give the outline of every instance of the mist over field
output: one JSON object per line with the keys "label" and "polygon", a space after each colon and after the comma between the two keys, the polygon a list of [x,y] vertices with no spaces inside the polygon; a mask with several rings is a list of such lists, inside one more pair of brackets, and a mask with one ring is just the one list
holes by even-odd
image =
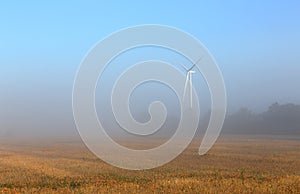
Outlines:
{"label": "mist over field", "polygon": [[131,193],[223,193],[300,194],[300,10],[300,0],[278,1],[273,0],[231,1],[160,1],[156,0],[148,1],[56,1],[0,1],[0,193]]}
{"label": "mist over field", "polygon": [[[0,86],[1,90],[0,107],[0,137],[57,137],[78,136],[72,112],[72,89],[77,70],[85,55],[94,44],[116,30],[132,25],[136,25],[144,23],[161,23],[171,25],[190,33],[201,41],[209,50],[217,62],[223,75],[228,97],[228,110],[222,133],[239,134],[299,134],[299,113],[300,95],[299,84],[300,60],[298,52],[300,48],[300,30],[298,8],[298,2],[293,1],[283,5],[279,3],[270,2],[267,6],[260,6],[258,2],[250,3],[229,3],[224,7],[216,3],[209,3],[205,6],[189,3],[179,6],[166,3],[162,6],[155,6],[149,3],[142,4],[138,3],[139,10],[129,6],[125,11],[115,4],[104,4],[100,6],[82,6],[90,9],[85,14],[80,16],[76,14],[83,7],[77,5],[74,10],[69,10],[67,3],[57,7],[50,3],[40,4],[31,7],[28,3],[20,3],[15,7],[8,3],[4,3],[0,10],[2,29],[0,33],[0,50],[1,54],[0,63]],[[116,58],[105,72],[103,78],[104,83],[96,89],[96,103],[99,120],[109,127],[113,131],[118,128],[109,109],[107,100],[110,96],[110,88],[121,71],[140,60],[158,59],[168,62],[184,73],[180,63],[189,66],[191,62],[166,49],[150,47],[148,48],[136,49]],[[137,121],[144,122],[149,121],[148,107],[152,100],[161,100],[168,109],[168,116],[164,127],[168,134],[176,128],[180,111],[176,97],[169,88],[152,83],[140,87],[132,94],[131,107],[131,112]],[[200,99],[201,117],[199,128],[207,122],[211,102],[208,86],[198,70],[194,76],[194,86]],[[125,18],[116,16],[107,10],[113,7],[128,16]],[[162,11],[156,17],[146,11],[149,8]],[[104,20],[95,18],[110,18],[109,24]],[[234,11],[230,11],[232,7],[237,7]],[[166,15],[165,6],[169,7]],[[55,10],[55,18],[52,11]]]}

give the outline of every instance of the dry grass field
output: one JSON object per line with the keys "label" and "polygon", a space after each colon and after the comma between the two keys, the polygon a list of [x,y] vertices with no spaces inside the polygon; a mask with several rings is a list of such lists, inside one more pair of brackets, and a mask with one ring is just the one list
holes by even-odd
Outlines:
{"label": "dry grass field", "polygon": [[136,171],[131,171],[119,169],[106,164],[89,152],[85,146],[79,141],[58,141],[54,142],[46,141],[20,141],[16,142],[7,140],[0,140],[0,193],[300,193],[300,139],[283,138],[229,137],[224,137],[219,139],[211,151],[206,156],[198,156],[197,151],[200,141],[193,142],[189,148],[175,160],[164,166],[152,170]]}

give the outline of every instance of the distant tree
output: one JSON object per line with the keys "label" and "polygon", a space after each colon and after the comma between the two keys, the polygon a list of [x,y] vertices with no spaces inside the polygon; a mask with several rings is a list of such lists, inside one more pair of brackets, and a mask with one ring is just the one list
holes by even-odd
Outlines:
{"label": "distant tree", "polygon": [[224,123],[224,132],[227,133],[232,133],[236,134],[236,133],[240,134],[249,133],[256,133],[255,131],[257,127],[257,122],[258,120],[257,115],[255,115],[252,111],[247,108],[241,108],[235,113],[226,117],[226,119]]}
{"label": "distant tree", "polygon": [[261,118],[263,119],[262,126],[266,131],[275,133],[284,134],[300,134],[300,106],[298,105],[292,104],[290,103],[281,105],[277,103],[275,103],[271,105],[267,111],[261,114]]}
{"label": "distant tree", "polygon": [[275,103],[270,105],[267,111],[259,114],[256,114],[246,108],[242,108],[237,112],[226,117],[223,129],[223,133],[240,134],[287,134],[285,135],[292,134],[300,134],[300,105],[291,104],[286,104],[280,105],[279,103]]}

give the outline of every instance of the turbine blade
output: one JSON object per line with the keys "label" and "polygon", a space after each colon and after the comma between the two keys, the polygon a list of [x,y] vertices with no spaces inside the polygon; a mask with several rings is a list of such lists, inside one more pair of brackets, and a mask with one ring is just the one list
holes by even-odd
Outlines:
{"label": "turbine blade", "polygon": [[188,70],[188,68],[181,64],[180,64],[187,72]]}
{"label": "turbine blade", "polygon": [[193,87],[192,86],[192,74],[190,74],[190,80],[189,78],[190,84],[190,108],[192,108],[192,93],[193,95],[192,91]]}
{"label": "turbine blade", "polygon": [[202,60],[203,56],[201,56],[194,64],[194,66],[200,61]]}
{"label": "turbine blade", "polygon": [[188,82],[189,77],[189,73],[187,73],[184,87],[183,99],[183,101],[186,95],[187,84]]}

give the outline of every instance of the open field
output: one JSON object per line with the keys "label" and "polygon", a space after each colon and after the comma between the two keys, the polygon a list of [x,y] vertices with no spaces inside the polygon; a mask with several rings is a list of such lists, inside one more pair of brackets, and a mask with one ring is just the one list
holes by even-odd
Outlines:
{"label": "open field", "polygon": [[141,171],[129,171],[116,168],[109,165],[96,158],[80,141],[33,141],[26,140],[16,142],[7,140],[0,140],[0,193],[127,193],[300,193],[300,140],[296,138],[279,138],[235,137],[221,137],[211,151],[206,156],[198,156],[197,152],[200,140],[193,142],[189,148],[175,160],[168,164],[156,169]]}

